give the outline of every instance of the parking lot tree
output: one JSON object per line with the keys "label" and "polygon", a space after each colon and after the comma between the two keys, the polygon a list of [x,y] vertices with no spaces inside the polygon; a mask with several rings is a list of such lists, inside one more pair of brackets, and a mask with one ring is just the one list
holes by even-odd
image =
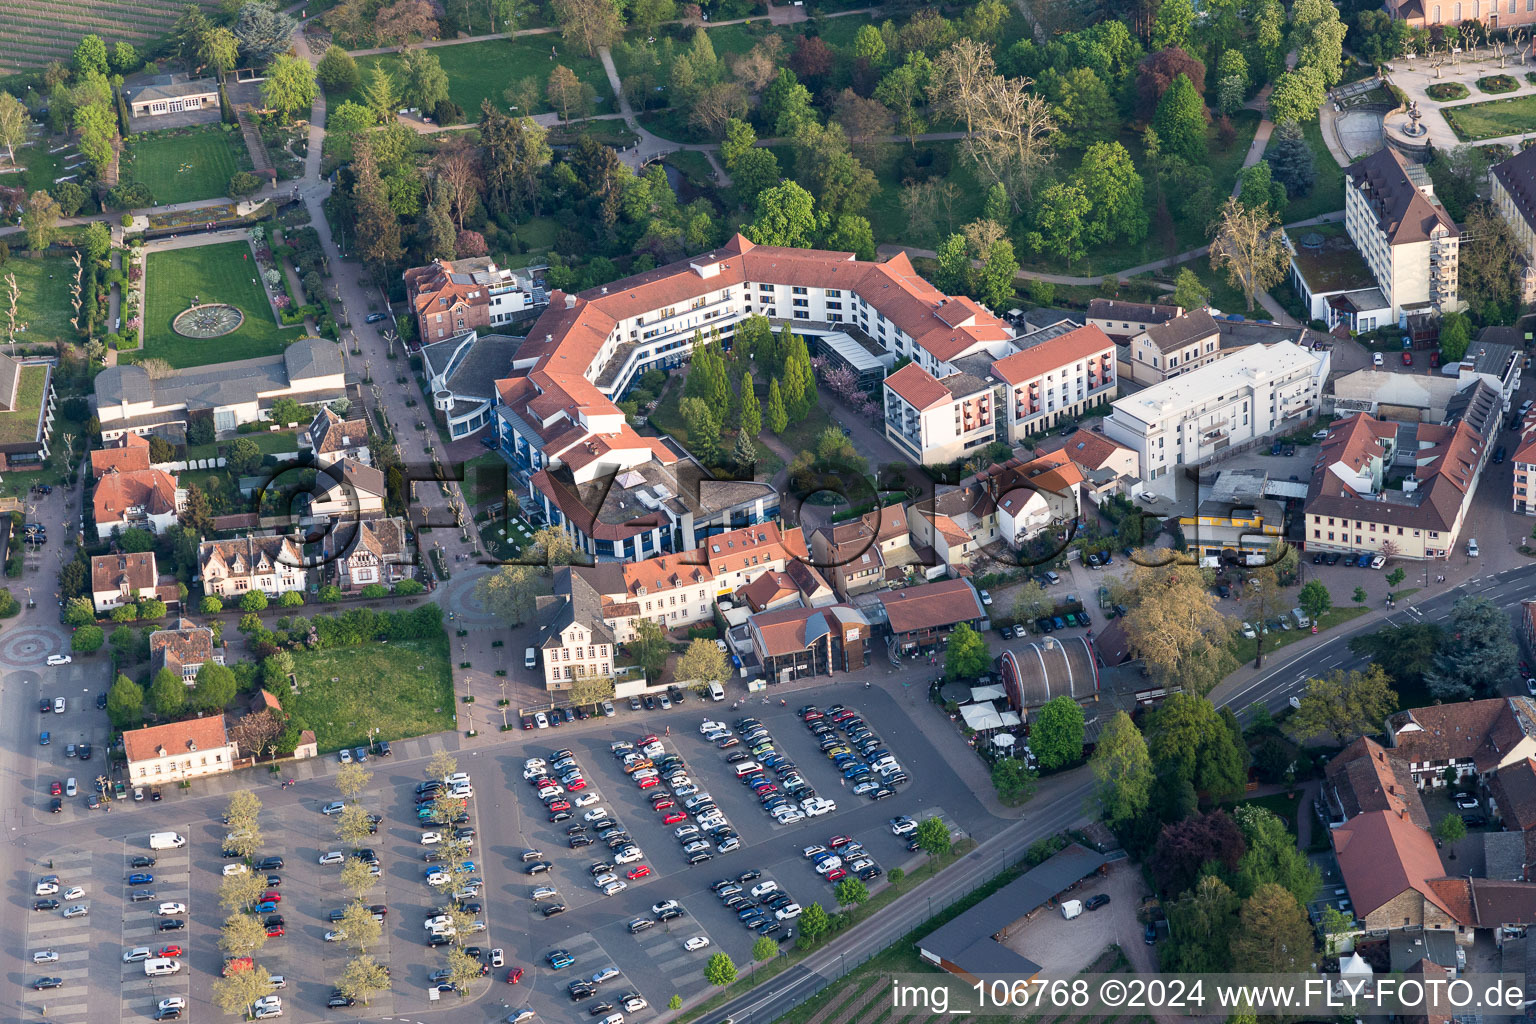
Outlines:
{"label": "parking lot tree", "polygon": [[367,787],[372,777],[372,772],[361,764],[355,762],[339,766],[336,777],[336,786],[339,794],[347,801],[354,801]]}
{"label": "parking lot tree", "polygon": [[950,852],[952,844],[951,834],[949,829],[942,819],[935,817],[929,817],[918,824],[914,837],[920,848],[930,856],[930,867],[935,863],[934,859]]}
{"label": "parking lot tree", "polygon": [[831,921],[824,907],[817,901],[804,908],[799,920],[801,941],[799,944],[807,948],[814,945],[830,930]]}
{"label": "parking lot tree", "polygon": [[1196,565],[1160,564],[1164,559],[1150,552],[1145,558],[1134,559],[1127,592],[1129,609],[1122,621],[1131,648],[1160,684],[1182,686],[1186,693],[1204,693],[1236,666],[1227,645],[1233,625],[1216,607],[1216,600]]}
{"label": "parking lot tree", "polygon": [[988,670],[991,663],[991,656],[986,639],[964,622],[955,626],[946,643],[945,666],[946,679],[977,678]]}
{"label": "parking lot tree", "polygon": [[532,565],[524,564],[503,565],[495,572],[481,578],[476,584],[475,595],[480,604],[508,626],[519,626],[532,615],[539,586],[538,573]]}
{"label": "parking lot tree", "polygon": [[125,675],[119,674],[108,692],[107,711],[114,726],[119,729],[142,722],[144,711],[144,691],[139,685]]}
{"label": "parking lot tree", "polygon": [[1114,714],[1102,730],[1089,764],[1096,780],[1096,794],[1103,820],[1112,826],[1124,824],[1143,814],[1149,805],[1154,775],[1145,738],[1128,714],[1120,710]]}
{"label": "parking lot tree", "polygon": [[1322,882],[1320,871],[1298,846],[1283,820],[1271,811],[1254,805],[1238,804],[1231,813],[1242,835],[1247,848],[1238,862],[1234,877],[1235,889],[1240,896],[1252,895],[1264,885],[1272,883],[1280,885],[1290,892],[1301,905],[1306,906],[1317,894]]}
{"label": "parking lot tree", "polygon": [[869,900],[870,894],[864,882],[857,878],[850,877],[842,880],[837,883],[834,890],[834,894],[840,906],[847,907],[856,906]]}
{"label": "parking lot tree", "polygon": [[189,696],[189,704],[195,710],[210,712],[221,710],[234,698],[238,687],[234,673],[230,668],[209,661],[203,664],[198,670],[195,684]]}
{"label": "parking lot tree", "polygon": [[1386,581],[1390,587],[1395,589],[1401,585],[1406,577],[1406,570],[1400,566],[1393,569],[1386,577]]}
{"label": "parking lot tree", "polygon": [[221,950],[235,957],[250,956],[263,947],[267,940],[265,928],[259,918],[248,914],[236,912],[230,915],[222,927],[218,945]]}
{"label": "parking lot tree", "polygon": [[231,830],[242,829],[255,829],[259,827],[259,819],[263,804],[258,796],[250,790],[240,790],[232,793],[226,806],[227,825]]}
{"label": "parking lot tree", "polygon": [[249,969],[237,971],[227,976],[215,979],[212,985],[213,1002],[226,1014],[248,1013],[252,1003],[275,990],[270,973],[258,964]]}
{"label": "parking lot tree", "polygon": [[1063,695],[1050,700],[1036,714],[1030,730],[1031,746],[1043,769],[1052,770],[1072,764],[1081,758],[1084,744],[1085,724],[1082,708],[1071,697]]}
{"label": "parking lot tree", "polygon": [[1465,837],[1467,833],[1465,824],[1457,813],[1449,813],[1438,822],[1434,829],[1434,837],[1443,843],[1454,843]]}
{"label": "parking lot tree", "polygon": [[726,680],[729,676],[730,668],[725,654],[714,641],[696,637],[677,661],[675,676],[679,681],[691,682],[698,688],[703,688],[708,682]]}
{"label": "parking lot tree", "polygon": [[370,834],[371,825],[366,807],[357,803],[349,803],[336,818],[336,835],[344,842],[355,845],[365,842]]}
{"label": "parking lot tree", "polygon": [[[778,955],[779,949],[777,942],[769,936],[761,936],[754,943],[752,949],[752,956],[755,962],[762,962],[773,959]],[[677,999],[680,1007],[681,1001],[679,995],[672,998]]]}
{"label": "parking lot tree", "polygon": [[1331,594],[1321,580],[1312,579],[1302,586],[1297,596],[1298,604],[1315,624],[1332,606]]}
{"label": "parking lot tree", "polygon": [[389,988],[390,978],[385,966],[368,954],[361,954],[348,961],[337,980],[336,987],[344,994],[351,998],[360,999],[367,1005],[371,994]]}
{"label": "parking lot tree", "polygon": [[1433,668],[1424,678],[1431,694],[1444,701],[1464,699],[1474,695],[1485,696],[1493,692],[1498,681],[1515,675],[1519,657],[1507,614],[1489,598],[1472,595],[1458,599],[1452,609],[1449,630],[1454,636],[1442,645]]}
{"label": "parking lot tree", "polygon": [[378,943],[382,935],[382,925],[374,917],[368,906],[358,898],[347,904],[338,927],[346,934],[348,944],[359,950],[364,950]]}
{"label": "parking lot tree", "polygon": [[1054,609],[1054,602],[1047,592],[1043,584],[1035,580],[1031,580],[1021,586],[1016,594],[1012,610],[1015,619],[1026,623],[1049,613]]}
{"label": "parking lot tree", "polygon": [[218,893],[220,905],[232,913],[248,909],[255,903],[265,890],[265,875],[247,871],[234,875],[224,876],[221,880]]}
{"label": "parking lot tree", "polygon": [[724,987],[734,982],[737,977],[737,968],[728,954],[719,952],[710,956],[704,968],[704,977],[709,984],[719,987]]}
{"label": "parking lot tree", "polygon": [[264,837],[258,821],[252,816],[250,825],[236,825],[236,819],[232,818],[229,827],[229,835],[224,844],[225,848],[238,853],[241,857],[248,858],[260,850],[264,843]]}
{"label": "parking lot tree", "polygon": [[340,886],[355,899],[362,899],[378,882],[367,863],[355,857],[350,857],[343,863],[340,873]]}
{"label": "parking lot tree", "polygon": [[671,650],[671,645],[660,625],[650,620],[639,620],[635,627],[635,637],[629,644],[631,653],[635,656],[648,678],[654,679],[660,676]]}
{"label": "parking lot tree", "polygon": [[1351,671],[1335,670],[1327,676],[1309,679],[1295,709],[1286,724],[1286,732],[1299,743],[1324,735],[1341,746],[1360,736],[1378,732],[1387,716],[1398,710],[1398,697],[1386,672],[1380,664],[1368,664],[1365,669]]}
{"label": "parking lot tree", "polygon": [[1368,595],[1363,586],[1356,585],[1352,594],[1352,600],[1358,604],[1363,604],[1368,600]]}
{"label": "parking lot tree", "polygon": [[458,815],[466,810],[467,800],[449,795],[448,791],[443,790],[438,797],[432,803],[437,820],[446,827]]}
{"label": "parking lot tree", "polygon": [[1306,968],[1314,955],[1314,933],[1305,911],[1292,893],[1280,885],[1271,883],[1262,886],[1245,901],[1239,914],[1239,926],[1232,936],[1232,970],[1259,973],[1292,973]]}
{"label": "parking lot tree", "polygon": [[475,920],[475,916],[462,908],[458,903],[454,903],[447,915],[451,921],[457,936],[457,940],[461,945],[471,933],[471,929]]}
{"label": "parking lot tree", "polygon": [[93,653],[101,648],[105,641],[105,634],[101,627],[93,625],[85,625],[76,629],[71,638],[71,650],[76,653]]}
{"label": "parking lot tree", "polygon": [[[670,998],[667,1005],[668,1009],[674,1012],[682,1008],[683,1003],[682,997],[678,994],[674,993]],[[754,954],[760,943],[768,937],[763,937],[763,939],[759,939],[757,944],[754,945]],[[773,947],[774,954],[778,951],[776,942]],[[773,942],[770,938],[768,941]],[[760,957],[757,959],[764,959]]]}
{"label": "parking lot tree", "polygon": [[469,985],[481,976],[481,963],[459,947],[450,947],[446,957],[445,967],[449,972],[448,981],[458,987],[458,993],[462,996],[467,993]]}
{"label": "parking lot tree", "polygon": [[449,751],[439,751],[430,758],[426,770],[427,780],[441,780],[456,773],[458,769],[458,761]]}

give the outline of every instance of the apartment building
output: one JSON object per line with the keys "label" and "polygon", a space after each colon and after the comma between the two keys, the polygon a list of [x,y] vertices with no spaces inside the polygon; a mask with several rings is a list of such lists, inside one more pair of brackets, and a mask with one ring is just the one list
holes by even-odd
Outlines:
{"label": "apartment building", "polygon": [[179,487],[177,477],[162,470],[147,468],[127,471],[109,470],[98,480],[92,497],[96,529],[99,537],[106,538],[112,531],[137,527],[160,533],[176,522],[179,514],[185,510],[187,491]]}
{"label": "apartment building", "polygon": [[272,599],[287,591],[302,590],[308,582],[300,542],[295,536],[251,536],[232,540],[208,541],[200,544],[199,555],[202,582],[205,593],[227,600],[238,599],[250,590],[260,590]]}
{"label": "apartment building", "polygon": [[1526,147],[1490,169],[1490,200],[1511,229],[1521,261],[1522,302],[1527,304],[1536,301],[1536,151]]}
{"label": "apartment building", "polygon": [[1536,515],[1536,407],[1526,413],[1521,424],[1521,438],[1512,457],[1513,467],[1512,492],[1512,511],[1528,515]]}
{"label": "apartment building", "polygon": [[1087,312],[1087,325],[1095,326],[1117,342],[1124,344],[1137,335],[1177,317],[1185,311],[1180,306],[1137,303],[1103,298],[1091,299]]}
{"label": "apartment building", "polygon": [[1219,452],[1290,430],[1317,414],[1331,359],[1328,353],[1310,351],[1288,341],[1268,346],[1250,346],[1215,364],[1210,364],[1114,402],[1112,413],[1104,420],[1104,434],[1136,452],[1145,482],[1166,477],[1178,466],[1199,464]]}
{"label": "apartment building", "polygon": [[537,612],[539,628],[539,643],[546,690],[554,691],[571,688],[577,679],[589,677],[605,678],[614,676],[614,636],[602,617],[601,599],[578,567],[560,567],[555,572],[554,597],[540,597]]}
{"label": "apartment building", "polygon": [[1412,28],[1429,28],[1439,25],[1453,25],[1469,19],[1483,22],[1490,33],[1498,29],[1511,30],[1536,24],[1536,0],[1387,0],[1386,9],[1396,18],[1404,21]]}
{"label": "apartment building", "polygon": [[1138,382],[1150,385],[1195,369],[1221,358],[1221,341],[1217,323],[1206,308],[1187,312],[1162,323],[1152,325],[1132,337],[1129,343],[1131,377]]}
{"label": "apartment building", "polygon": [[470,331],[485,331],[529,317],[544,301],[543,290],[511,270],[500,268],[488,257],[457,260],[436,260],[428,266],[411,268],[404,272],[408,301],[417,326],[417,343],[424,345]]}
{"label": "apartment building", "polygon": [[[1459,229],[1434,196],[1433,185],[1423,167],[1409,162],[1389,145],[1345,168],[1345,228],[1385,298],[1390,323],[1399,323],[1412,314],[1459,309],[1458,286]],[[1366,330],[1381,324],[1360,324],[1357,329]]]}

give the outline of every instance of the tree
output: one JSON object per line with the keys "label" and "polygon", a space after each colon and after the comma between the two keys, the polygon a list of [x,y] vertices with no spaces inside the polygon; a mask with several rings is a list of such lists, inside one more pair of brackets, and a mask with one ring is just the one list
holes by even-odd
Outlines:
{"label": "tree", "polygon": [[219,886],[218,894],[221,907],[231,912],[248,909],[258,900],[266,888],[266,880],[264,876],[247,870],[238,874],[223,876]]}
{"label": "tree", "polygon": [[1158,103],[1152,122],[1165,153],[1198,163],[1207,160],[1206,126],[1208,115],[1199,94],[1186,75],[1180,74],[1171,84]]}
{"label": "tree", "polygon": [[266,72],[267,77],[262,84],[262,99],[267,106],[276,110],[285,118],[291,117],[295,111],[309,111],[316,95],[315,72],[313,66],[306,60],[284,54],[278,56]]}
{"label": "tree", "polygon": [[829,931],[831,923],[825,909],[818,901],[804,908],[799,919],[801,937],[807,945],[813,944]]}
{"label": "tree", "polygon": [[809,248],[813,245],[817,223],[814,198],[792,179],[769,188],[758,195],[755,206],[755,217],[752,223],[743,228],[743,233],[756,244]]}
{"label": "tree", "polygon": [[1398,566],[1386,575],[1386,581],[1390,587],[1395,588],[1399,587],[1406,578],[1406,571],[1402,566]]}
{"label": "tree", "polygon": [[348,961],[337,980],[336,985],[341,992],[351,998],[360,999],[367,1005],[370,994],[388,989],[390,984],[389,972],[385,966],[369,955],[360,955]]}
{"label": "tree", "polygon": [[164,718],[173,718],[185,707],[188,687],[176,673],[169,669],[161,669],[152,680],[149,696],[150,702],[156,714]]}
{"label": "tree", "polygon": [[1032,797],[1038,784],[1038,775],[1022,761],[1016,758],[1008,757],[999,760],[994,764],[991,773],[991,780],[1001,800],[1007,805],[1016,805]]}
{"label": "tree", "polygon": [[1469,595],[1458,599],[1452,608],[1449,631],[1454,637],[1442,645],[1433,669],[1424,677],[1430,692],[1443,701],[1456,700],[1495,692],[1496,681],[1514,676],[1519,658],[1519,651],[1511,637],[1511,628],[1507,614],[1488,597]]}
{"label": "tree", "polygon": [[688,647],[679,659],[674,674],[678,681],[696,681],[702,685],[712,681],[721,681],[729,678],[730,668],[724,652],[711,640],[700,638],[691,641]]}
{"label": "tree", "polygon": [[991,662],[990,651],[986,639],[964,622],[956,626],[946,642],[945,665],[946,678],[951,679],[977,678],[986,672]]}
{"label": "tree", "polygon": [[105,641],[105,634],[101,627],[92,625],[78,627],[74,632],[71,639],[71,650],[77,653],[92,653],[100,649]]}
{"label": "tree", "polygon": [[383,123],[391,119],[398,104],[398,94],[393,80],[383,65],[376,64],[371,68],[369,81],[363,90],[362,98],[366,106],[373,114],[374,123]]}
{"label": "tree", "polygon": [[220,949],[234,957],[250,956],[262,947],[267,939],[265,929],[260,920],[256,917],[241,913],[236,913],[227,918],[221,930],[221,936],[218,944]]}
{"label": "tree", "polygon": [[532,616],[539,584],[536,571],[530,564],[503,565],[492,573],[481,578],[475,585],[475,597],[482,607],[510,626],[518,626]]}
{"label": "tree", "polygon": [[1158,7],[1153,19],[1150,44],[1155,51],[1173,47],[1182,48],[1185,44],[1195,20],[1195,10],[1190,0],[1165,0]]}
{"label": "tree", "polygon": [[316,64],[316,76],[327,92],[343,93],[355,90],[361,82],[361,74],[354,59],[341,47],[332,43],[326,50],[320,61]]}
{"label": "tree", "polygon": [[1221,878],[1208,874],[1199,878],[1193,889],[1177,900],[1169,901],[1167,911],[1171,933],[1179,939],[1162,959],[1169,969],[1193,972],[1217,972],[1231,970],[1231,935],[1238,925],[1239,898]]}
{"label": "tree", "polygon": [[22,214],[22,226],[27,239],[29,249],[36,253],[45,250],[56,235],[60,212],[57,202],[46,192],[36,191],[29,198]]}
{"label": "tree", "polygon": [[789,420],[777,378],[773,378],[770,382],[769,398],[767,412],[767,423],[769,431],[776,435],[782,435],[788,425]]}
{"label": "tree", "polygon": [[1075,180],[1089,204],[1089,212],[1082,221],[1084,241],[1091,246],[1115,240],[1136,244],[1146,236],[1148,221],[1145,206],[1143,180],[1135,169],[1129,154],[1119,142],[1100,142],[1089,147],[1075,176]]}
{"label": "tree", "polygon": [[988,248],[984,262],[975,276],[977,297],[983,303],[995,310],[1001,311],[1009,307],[1015,299],[1014,285],[1015,275],[1019,266],[1012,244],[1007,238],[995,240]]}
{"label": "tree", "polygon": [[1246,842],[1236,821],[1222,808],[1206,814],[1193,816],[1165,824],[1159,833],[1149,864],[1153,877],[1163,891],[1176,893],[1187,890],[1209,866],[1228,872],[1235,870],[1246,850]]}
{"label": "tree", "polygon": [[1229,281],[1243,291],[1249,313],[1253,310],[1255,293],[1266,290],[1282,279],[1289,264],[1289,253],[1280,231],[1276,230],[1274,213],[1266,208],[1251,209],[1229,196],[1219,216],[1210,249],[1212,268],[1226,271]]}
{"label": "tree", "polygon": [[1282,75],[1276,81],[1269,100],[1269,116],[1277,125],[1296,124],[1315,118],[1319,107],[1326,99],[1327,87],[1320,72],[1313,68],[1300,67]]}
{"label": "tree", "polygon": [[909,146],[915,147],[915,136],[927,130],[927,121],[922,112],[923,99],[932,68],[926,56],[920,51],[906,54],[903,63],[890,70],[878,84],[873,97],[890,108],[895,116],[898,129],[909,139]]}
{"label": "tree", "polygon": [[104,259],[111,249],[111,240],[110,231],[104,223],[97,221],[88,225],[85,235],[81,242],[81,247],[89,258],[93,261],[98,262]]}
{"label": "tree", "polygon": [[1247,209],[1267,209],[1278,222],[1283,219],[1287,196],[1283,186],[1272,180],[1270,165],[1265,161],[1260,162],[1240,172],[1238,201]]}
{"label": "tree", "polygon": [[1062,132],[1073,145],[1083,147],[1113,138],[1118,126],[1119,117],[1114,98],[1108,86],[1090,67],[1071,68],[1058,79],[1054,107],[1058,123]]}
{"label": "tree", "polygon": [[915,840],[923,851],[929,855],[931,870],[936,867],[936,859],[949,853],[952,845],[951,833],[946,824],[939,817],[930,817],[920,822],[914,835]]}
{"label": "tree", "polygon": [[225,449],[226,464],[238,475],[248,475],[258,467],[262,458],[262,453],[254,440],[248,437],[238,437]]}
{"label": "tree", "polygon": [[1241,749],[1214,706],[1205,698],[1187,692],[1173,694],[1152,716],[1146,743],[1156,777],[1186,783],[1195,790],[1207,792],[1217,799],[1242,792],[1246,774],[1245,750]]}
{"label": "tree", "polygon": [[197,67],[199,42],[211,26],[207,17],[200,8],[193,4],[188,4],[172,27],[171,39],[179,60],[190,71],[195,71]]}
{"label": "tree", "polygon": [[1084,221],[1091,213],[1091,203],[1078,184],[1065,182],[1055,182],[1042,191],[1035,213],[1035,229],[1026,233],[1026,241],[1035,251],[1054,255],[1070,265],[1086,253]]}
{"label": "tree", "polygon": [[[752,956],[755,962],[763,962],[776,958],[779,952],[778,943],[769,936],[763,935],[754,942],[752,949]],[[681,997],[673,996],[678,1001],[679,1007],[668,1007],[673,1009],[680,1008]]]}
{"label": "tree", "polygon": [[264,592],[257,590],[253,590],[244,594],[239,602],[239,606],[244,612],[254,614],[264,610],[268,607],[269,602]]}
{"label": "tree", "polygon": [[266,67],[279,55],[289,51],[296,20],[263,0],[248,0],[240,9],[232,30],[239,43],[241,53],[251,66]]}
{"label": "tree", "polygon": [[[337,816],[336,831],[338,838],[345,842],[355,845],[365,841],[373,829],[366,806],[356,803],[350,803],[344,807],[341,813]],[[345,868],[350,865],[350,861],[343,869],[343,884],[347,885]],[[370,873],[368,883],[363,892],[372,887],[372,878]]]}
{"label": "tree", "polygon": [[862,97],[850,87],[839,94],[834,106],[833,116],[843,129],[852,147],[864,160],[873,162],[881,156],[885,149],[885,137],[894,129],[895,115],[878,99]]}
{"label": "tree", "polygon": [[214,71],[216,75],[221,77],[236,67],[239,62],[239,41],[230,29],[223,27],[213,27],[202,33],[197,42],[197,60],[203,66]]}
{"label": "tree", "polygon": [[[1029,89],[1028,79],[1012,79],[997,75],[988,75],[966,85],[973,91],[955,99],[964,106],[968,131],[961,143],[962,151],[975,166],[985,183],[1001,182],[1018,210],[1021,199],[1032,198],[1034,183],[1048,166],[1057,125],[1047,100]],[[940,82],[937,63],[930,90],[937,88]]]}
{"label": "tree", "polygon": [[834,890],[834,894],[840,906],[855,906],[865,902],[869,899],[870,893],[862,880],[850,876],[837,883]]}
{"label": "tree", "polygon": [[[213,1002],[226,1014],[248,1013],[251,1004],[275,990],[269,972],[258,965],[253,965],[250,969],[242,970],[214,979],[212,986]],[[255,918],[237,914],[230,921],[243,920],[262,933],[262,939],[265,940],[264,930]]]}
{"label": "tree", "polygon": [[741,436],[755,438],[761,433],[762,421],[760,406],[756,395],[752,373],[743,373],[740,385],[740,412],[739,416]]}
{"label": "tree", "polygon": [[561,528],[553,525],[541,528],[533,534],[528,551],[528,561],[548,566],[568,565],[578,560],[579,555],[571,535]]}
{"label": "tree", "polygon": [[361,951],[377,944],[382,936],[382,924],[375,919],[371,909],[360,900],[353,900],[345,906],[339,928],[345,935],[349,945]]}
{"label": "tree", "polygon": [[14,147],[25,142],[31,119],[26,107],[22,102],[7,92],[0,92],[0,145],[5,145],[9,162],[15,164]]}
{"label": "tree", "polygon": [[[583,84],[571,70],[563,65],[557,64],[550,73],[547,84],[546,93],[550,106],[559,111],[563,122],[569,123],[573,106],[580,114],[582,105],[582,94]],[[443,80],[446,86],[446,75]]]}
{"label": "tree", "polygon": [[425,773],[427,780],[444,780],[458,771],[458,760],[450,751],[439,751],[430,758]]}
{"label": "tree", "polygon": [[1459,249],[1460,296],[1472,313],[1486,323],[1513,322],[1519,315],[1522,292],[1521,269],[1517,244],[1508,223],[1491,204],[1480,202],[1473,205],[1463,224],[1463,243]]}
{"label": "tree", "polygon": [[1276,125],[1265,154],[1265,160],[1269,163],[1273,180],[1283,186],[1289,198],[1299,198],[1310,194],[1315,184],[1317,173],[1312,153],[1298,124],[1293,121]]}
{"label": "tree", "polygon": [[237,690],[237,681],[233,671],[227,667],[210,661],[203,664],[197,672],[196,683],[189,697],[189,703],[193,709],[207,712],[221,710],[234,698]]}
{"label": "tree", "polygon": [[1325,87],[1330,88],[1340,83],[1342,76],[1342,47],[1347,28],[1340,19],[1338,8],[1326,0],[1297,0],[1291,7],[1291,43],[1297,54],[1297,66],[1301,68],[1315,68],[1322,76]]}
{"label": "tree", "polygon": [[582,45],[588,57],[596,57],[599,49],[610,45],[619,37],[622,27],[618,8],[608,0],[553,0],[553,7],[565,43]]}
{"label": "tree", "polygon": [[1043,584],[1035,580],[1031,580],[1019,587],[1016,593],[1012,611],[1014,618],[1022,622],[1027,622],[1051,612],[1055,605],[1054,599],[1048,594]]}
{"label": "tree", "polygon": [[1030,732],[1031,748],[1038,758],[1042,769],[1051,770],[1069,765],[1081,758],[1084,739],[1084,715],[1081,707],[1069,696],[1059,696],[1049,701],[1034,714]]}
{"label": "tree", "polygon": [[1308,616],[1314,624],[1332,608],[1331,594],[1321,580],[1311,579],[1300,590],[1297,598],[1298,604]]}
{"label": "tree", "polygon": [[1291,973],[1309,968],[1313,954],[1313,929],[1303,908],[1289,891],[1277,884],[1271,883],[1260,887],[1244,902],[1239,915],[1240,926],[1232,936],[1233,970],[1257,973]]}
{"label": "tree", "polygon": [[705,462],[712,462],[719,450],[721,426],[715,410],[702,398],[689,396],[682,399],[679,411],[687,427],[690,446]]}
{"label": "tree", "polygon": [[1102,729],[1089,764],[1095,780],[1096,797],[1103,820],[1112,826],[1128,822],[1142,815],[1149,805],[1154,777],[1146,740],[1125,711],[1118,711]]}
{"label": "tree", "polygon": [[1234,664],[1226,645],[1232,625],[1218,609],[1199,569],[1190,565],[1155,565],[1135,564],[1129,578],[1129,610],[1122,620],[1132,649],[1161,683],[1179,683],[1188,691],[1203,693],[1225,675]]}
{"label": "tree", "polygon": [[94,34],[86,34],[77,44],[73,53],[72,66],[76,81],[93,74],[105,76],[110,72],[106,45],[100,37]]}
{"label": "tree", "polygon": [[1267,884],[1277,884],[1289,891],[1299,904],[1305,906],[1317,893],[1322,881],[1321,873],[1298,846],[1283,820],[1272,811],[1253,805],[1239,804],[1232,812],[1246,847],[1236,866],[1235,879],[1238,896],[1250,896]]}
{"label": "tree", "polygon": [[1442,315],[1438,341],[1442,358],[1447,363],[1461,360],[1470,344],[1471,332],[1471,322],[1465,314],[1458,312],[1447,312]]}
{"label": "tree", "polygon": [[402,50],[400,63],[402,78],[400,93],[402,101],[425,112],[433,111],[438,104],[449,99],[449,80],[433,50],[407,48]]}
{"label": "tree", "polygon": [[1467,833],[1465,824],[1458,814],[1452,813],[1442,818],[1436,825],[1433,832],[1436,839],[1443,843],[1454,843],[1464,838]]}
{"label": "tree", "polygon": [[671,646],[659,624],[650,620],[639,620],[635,627],[636,636],[630,643],[630,649],[645,672],[648,678],[655,679],[659,676],[671,651]]}
{"label": "tree", "polygon": [[1196,94],[1204,95],[1205,89],[1205,65],[1181,48],[1167,48],[1150,53],[1137,65],[1135,87],[1138,113],[1150,121],[1162,99],[1180,76],[1186,77],[1192,85]]}
{"label": "tree", "polygon": [[1189,267],[1183,267],[1175,278],[1175,287],[1173,295],[1173,304],[1187,310],[1198,309],[1206,306],[1209,299],[1209,292]]}
{"label": "tree", "polygon": [[720,952],[711,955],[708,960],[704,969],[704,977],[709,984],[719,987],[723,987],[729,985],[737,979],[737,968],[729,955]]}
{"label": "tree", "polygon": [[381,43],[407,43],[436,36],[440,30],[436,15],[436,8],[427,0],[397,0],[379,11],[374,22],[374,34]]}
{"label": "tree", "polygon": [[336,788],[345,801],[355,801],[367,787],[373,774],[364,766],[355,762],[339,766],[336,777]]}
{"label": "tree", "polygon": [[143,717],[144,693],[142,688],[126,676],[119,674],[108,692],[107,709],[110,718],[116,728],[122,729],[140,723]]}

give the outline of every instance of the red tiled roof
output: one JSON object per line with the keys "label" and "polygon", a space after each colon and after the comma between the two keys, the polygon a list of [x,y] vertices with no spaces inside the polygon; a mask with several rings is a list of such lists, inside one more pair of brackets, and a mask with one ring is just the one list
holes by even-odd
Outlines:
{"label": "red tiled roof", "polygon": [[151,760],[161,757],[215,749],[229,745],[223,714],[215,714],[201,718],[127,731],[122,735],[127,759],[131,763]]}
{"label": "red tiled roof", "polygon": [[909,363],[884,379],[884,385],[898,396],[920,412],[948,403],[952,397],[948,389],[916,362]]}
{"label": "red tiled roof", "polygon": [[946,580],[879,594],[879,599],[885,609],[891,631],[896,634],[941,628],[984,617],[985,613],[971,585],[964,580]]}
{"label": "red tiled roof", "polygon": [[1119,452],[1129,452],[1133,450],[1112,440],[1103,434],[1090,430],[1080,429],[1068,438],[1063,450],[1074,463],[1090,470],[1102,469],[1107,462]]}
{"label": "red tiled roof", "polygon": [[149,469],[151,464],[149,454],[149,442],[145,437],[132,433],[123,435],[118,446],[100,449],[91,453],[93,476],[98,479],[111,470],[126,472]]}
{"label": "red tiled roof", "polygon": [[1096,325],[1086,325],[993,362],[993,371],[1010,384],[1016,385],[1025,383],[1057,368],[1107,351],[1113,358],[1114,342]]}
{"label": "red tiled roof", "polygon": [[164,471],[156,469],[145,469],[122,472],[114,469],[106,473],[98,482],[93,497],[95,519],[98,524],[111,524],[120,522],[129,508],[143,508],[148,515],[162,515],[176,512],[177,479]]}
{"label": "red tiled roof", "polygon": [[1445,872],[1430,834],[1403,816],[1387,811],[1370,811],[1359,815],[1330,831],[1342,877],[1349,891],[1357,916],[1364,917],[1409,889],[1415,890],[1448,914],[1455,916],[1443,897],[1430,886],[1430,880],[1444,877]]}

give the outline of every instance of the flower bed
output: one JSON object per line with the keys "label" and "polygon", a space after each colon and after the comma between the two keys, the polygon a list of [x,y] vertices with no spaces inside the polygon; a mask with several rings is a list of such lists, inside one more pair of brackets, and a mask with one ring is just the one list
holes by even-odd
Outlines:
{"label": "flower bed", "polygon": [[1518,90],[1520,84],[1513,76],[1505,74],[1498,74],[1481,78],[1476,82],[1480,90],[1492,94],[1499,94],[1512,92]]}
{"label": "flower bed", "polygon": [[1470,92],[1464,84],[1453,82],[1446,83],[1436,83],[1426,87],[1426,95],[1433,100],[1442,101],[1456,100],[1466,98]]}

